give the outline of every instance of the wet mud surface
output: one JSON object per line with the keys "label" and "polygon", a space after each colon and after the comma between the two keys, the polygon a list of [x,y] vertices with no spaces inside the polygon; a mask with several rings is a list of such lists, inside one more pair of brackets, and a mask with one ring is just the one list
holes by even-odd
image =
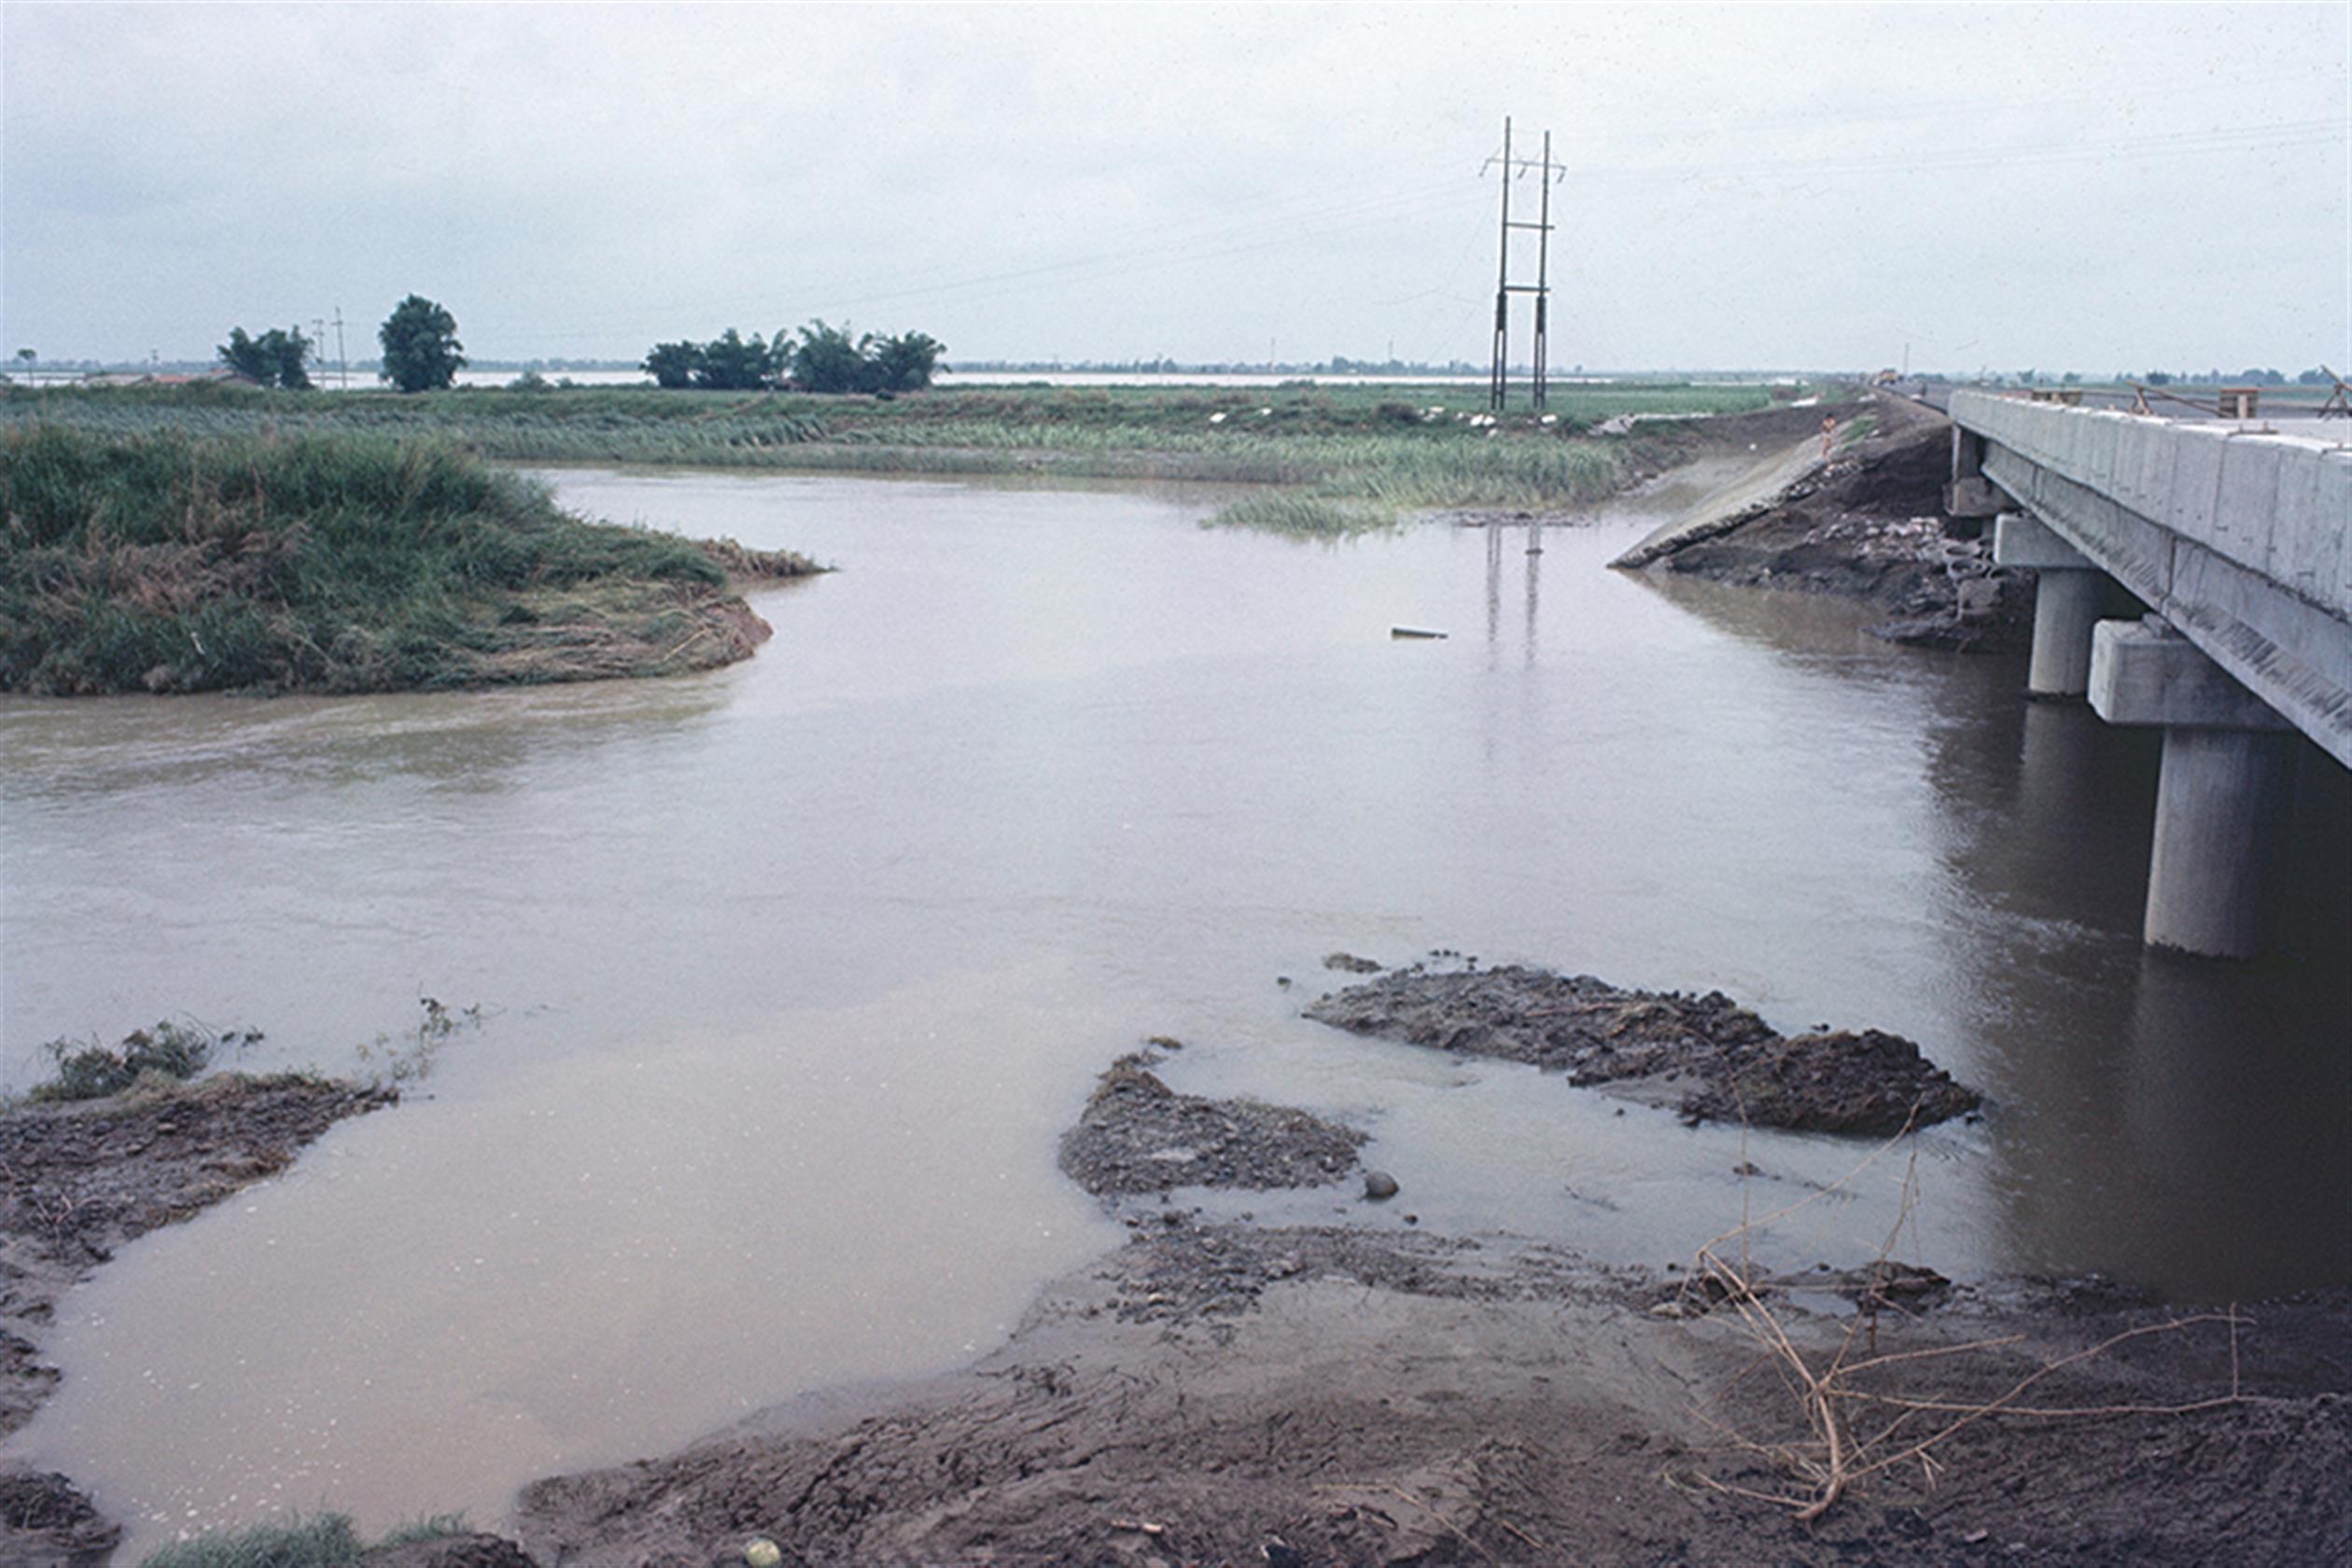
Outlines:
{"label": "wet mud surface", "polygon": [[[1953,1282],[1913,1263],[1728,1281],[1706,1259],[1656,1271],[1599,1266],[1567,1249],[1499,1235],[1429,1235],[1368,1208],[1364,1224],[1266,1226],[1165,1210],[1116,1250],[1045,1289],[1004,1348],[940,1378],[805,1396],[671,1456],[537,1482],[523,1491],[509,1532],[377,1550],[376,1568],[707,1568],[743,1563],[753,1541],[774,1545],[774,1564],[1631,1564],[2336,1561],[2352,1552],[2352,1506],[2339,1481],[2352,1459],[2352,1305],[2341,1294],[2270,1304],[2238,1315],[2171,1312],[2106,1283]],[[5,1119],[11,1310],[38,1317],[27,1270],[44,1260],[67,1281],[130,1236],[283,1164],[304,1139],[385,1097],[310,1081],[221,1082],[147,1103]],[[1353,1171],[1363,1134],[1296,1109],[1180,1095],[1150,1071],[1177,1047],[1166,1040],[1112,1064],[1064,1149],[1072,1175],[1114,1206],[1177,1167],[1199,1185],[1322,1183]],[[115,1533],[60,1477],[0,1475],[0,1563],[101,1562]],[[1798,1517],[1824,1495],[1827,1450],[1799,1391],[1809,1378],[1832,1390],[1846,1477],[1817,1519]],[[1689,999],[1700,1028],[1743,1039],[1760,1025],[1723,999]],[[1573,982],[1589,1019],[1671,1001]]]}
{"label": "wet mud surface", "polygon": [[[1817,1444],[1752,1322],[1736,1311],[1667,1318],[1649,1309],[1659,1282],[1598,1268],[1559,1250],[1502,1239],[1213,1225],[1151,1233],[1050,1291],[1009,1346],[967,1370],[859,1401],[805,1401],[671,1458],[543,1481],[524,1491],[517,1533],[539,1561],[586,1565],[732,1562],[752,1536],[776,1542],[784,1564],[914,1563],[1687,1564],[2338,1561],[2352,1545],[2352,1512],[2335,1481],[2352,1453],[2339,1302],[2280,1305],[2237,1329],[2237,1398],[2232,1399],[2229,1332],[2041,1286],[2004,1301],[1962,1291],[1945,1306],[1874,1314],[1866,1343],[1856,1320],[1777,1301],[1771,1332],[1816,1369],[1870,1357],[1841,1414],[1872,1438],[1905,1399],[1976,1408],[2030,1391],[2041,1415],[1931,1413],[1857,1451],[1877,1460],[1953,1426],[1920,1463],[1895,1463],[1855,1480],[1816,1521],[1794,1517],[1819,1488],[1802,1465]],[[2153,1331],[2093,1356],[2083,1352],[2135,1327]]]}
{"label": "wet mud surface", "polygon": [[1365,1134],[1301,1111],[1246,1100],[1214,1100],[1175,1093],[1152,1070],[1176,1043],[1168,1040],[1162,1046],[1121,1057],[1101,1077],[1080,1120],[1061,1140],[1060,1166],[1066,1175],[1097,1197],[1162,1193],[1187,1186],[1268,1190],[1319,1185],[1338,1181],[1354,1169]]}
{"label": "wet mud surface", "polygon": [[[138,1088],[99,1102],[22,1106],[0,1114],[0,1435],[22,1427],[57,1382],[58,1374],[39,1361],[37,1338],[63,1294],[130,1239],[189,1216],[290,1164],[298,1152],[338,1121],[394,1102],[394,1092],[291,1075],[260,1079],[228,1073],[186,1086]],[[65,1477],[0,1467],[0,1564],[100,1563],[119,1539],[119,1529],[95,1512]]]}
{"label": "wet mud surface", "polygon": [[1403,969],[1324,997],[1305,1008],[1306,1015],[1349,1031],[1459,1053],[1498,1057],[1566,1073],[1572,1083],[1675,1106],[1687,1120],[1743,1121],[1752,1126],[1881,1137],[1973,1112],[1981,1098],[1927,1060],[1914,1043],[1876,1029],[1815,1031],[1785,1037],[1718,991],[1697,995],[1631,990],[1597,979],[1517,966],[1485,970]]}
{"label": "wet mud surface", "polygon": [[1951,470],[1951,427],[1947,419],[1905,399],[1881,394],[1863,410],[1877,424],[1873,435],[1833,453],[1829,461],[1780,494],[1661,554],[1650,568],[1734,584],[1833,595],[1871,601],[1889,616],[1875,631],[1889,640],[1963,651],[2022,651],[2030,644],[2034,574],[1993,566],[1989,527],[1973,522],[1948,524],[1942,514],[1943,488]]}
{"label": "wet mud surface", "polygon": [[[669,1457],[538,1482],[520,1495],[515,1533],[539,1561],[591,1568],[702,1568],[770,1543],[780,1564],[1600,1564],[2205,1562],[2336,1560],[2352,1547],[2352,1508],[2333,1481],[2352,1454],[2352,1311],[2342,1297],[2279,1303],[2234,1321],[2167,1312],[2101,1283],[1958,1285],[1914,1263],[1750,1281],[1698,1262],[1663,1272],[1602,1267],[1566,1249],[1504,1236],[1437,1236],[1379,1224],[1265,1227],[1167,1211],[1115,1252],[1046,1289],[1006,1347],[965,1369],[921,1382],[807,1397]],[[1218,1130],[1230,1169],[1284,1180],[1336,1129],[1303,1112],[1173,1095],[1131,1057],[1113,1066],[1071,1140],[1110,1148],[1094,1188],[1116,1198],[1134,1153],[1167,1136]],[[1825,1493],[1829,1454],[1800,1390],[1809,1377],[1832,1392],[1845,1477],[1817,1519],[1798,1516]],[[1728,1035],[1753,1032],[1720,999],[1700,1011]]]}

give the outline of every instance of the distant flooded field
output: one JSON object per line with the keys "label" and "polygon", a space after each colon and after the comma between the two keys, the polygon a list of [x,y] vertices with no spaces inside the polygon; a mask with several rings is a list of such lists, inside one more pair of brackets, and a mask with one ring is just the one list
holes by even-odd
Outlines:
{"label": "distant flooded field", "polygon": [[[169,1013],[268,1031],[245,1065],[365,1072],[415,1027],[421,995],[481,1012],[398,1109],[338,1127],[286,1177],[138,1242],[68,1299],[46,1346],[66,1381],[8,1453],[72,1475],[133,1530],[126,1561],[181,1529],[332,1505],[373,1529],[460,1507],[490,1524],[524,1479],[669,1449],[795,1392],[951,1366],[1001,1337],[1037,1288],[1121,1234],[1055,1168],[1055,1146],[1105,1063],[1149,1034],[1187,1043],[1163,1071],[1182,1089],[1301,1105],[1360,1126],[1425,1230],[1514,1230],[1629,1264],[1673,1261],[1787,1195],[1832,1192],[1757,1243],[1785,1265],[1860,1263],[1886,1243],[1947,1273],[2098,1270],[2187,1299],[2225,1299],[2343,1281],[2352,1119],[2342,1087],[2352,1015],[2339,977],[2289,959],[2247,968],[2163,961],[2137,940],[2154,774],[2152,739],[2019,696],[2021,665],[1888,647],[1844,605],[1610,574],[1602,564],[1692,497],[1714,470],[1571,527],[1425,525],[1325,545],[1200,525],[1225,493],[682,471],[551,470],[562,503],[601,516],[804,551],[842,569],[755,597],[777,635],[749,665],[659,682],[356,699],[0,700],[0,1064],[21,1089],[55,1036],[119,1033]],[[1840,1140],[1683,1125],[1519,1068],[1344,1036],[1299,1017],[1340,950],[1401,964],[1440,947],[1659,988],[1723,989],[1788,1031],[1820,1024],[1898,1030],[1989,1099],[1985,1118],[1920,1135],[1909,1217],[1905,1162]],[[1249,1200],[1265,1219],[1327,1217],[1346,1194]]]}

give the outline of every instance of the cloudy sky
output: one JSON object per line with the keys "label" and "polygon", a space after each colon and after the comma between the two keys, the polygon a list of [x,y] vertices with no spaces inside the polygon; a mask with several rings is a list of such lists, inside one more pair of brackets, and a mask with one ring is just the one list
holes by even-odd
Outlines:
{"label": "cloudy sky", "polygon": [[1555,187],[1553,362],[1619,368],[1877,367],[2059,369],[2303,367],[2352,360],[2352,6],[2252,7],[914,7],[6,5],[0,28],[0,338],[51,358],[205,358],[229,330],[344,315],[355,357],[397,299],[417,290],[450,307],[475,358],[638,357],[653,341],[828,320],[939,336],[958,358],[1485,358],[1496,274],[1496,177],[1480,173],[1510,113],[1528,152],[1546,128],[1567,172]]}

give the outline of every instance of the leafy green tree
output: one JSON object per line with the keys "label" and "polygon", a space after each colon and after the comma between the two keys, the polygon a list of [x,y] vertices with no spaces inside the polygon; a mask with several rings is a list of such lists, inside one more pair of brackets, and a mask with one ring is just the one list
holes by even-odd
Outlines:
{"label": "leafy green tree", "polygon": [[939,358],[945,352],[945,345],[923,333],[912,331],[874,341],[872,347],[873,381],[876,390],[911,391],[929,386]]}
{"label": "leafy green tree", "polygon": [[703,356],[703,346],[687,340],[652,345],[639,367],[653,376],[658,386],[665,388],[683,388],[692,385]]}
{"label": "leafy green tree", "polygon": [[378,330],[383,360],[379,378],[390,382],[402,393],[446,388],[453,385],[456,371],[467,364],[454,317],[443,306],[413,293],[399,303]]}
{"label": "leafy green tree", "polygon": [[735,329],[730,328],[720,337],[702,346],[693,377],[696,386],[715,390],[755,390],[771,385],[777,368],[777,358],[764,340],[755,333],[747,343]]}
{"label": "leafy green tree", "polygon": [[792,350],[791,365],[792,382],[803,390],[822,393],[869,391],[871,336],[853,341],[846,329],[834,328],[819,318],[801,330],[799,342]]}
{"label": "leafy green tree", "polygon": [[271,329],[257,338],[249,337],[242,328],[232,328],[229,343],[217,348],[219,361],[265,386],[279,386],[290,389],[309,389],[313,385],[306,371],[306,362],[315,345],[297,328],[287,330]]}

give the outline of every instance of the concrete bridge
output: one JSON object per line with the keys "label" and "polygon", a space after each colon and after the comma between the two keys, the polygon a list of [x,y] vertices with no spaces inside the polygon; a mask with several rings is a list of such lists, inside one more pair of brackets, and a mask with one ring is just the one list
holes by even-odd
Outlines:
{"label": "concrete bridge", "polygon": [[1951,397],[1955,455],[1948,507],[1955,515],[1995,518],[1995,560],[2038,572],[2029,691],[2042,697],[2083,697],[2109,723],[2163,726],[2164,737],[2145,931],[2149,943],[2196,953],[2244,958],[2265,944],[2265,886],[2284,846],[2300,734],[2352,767],[2352,429],[2344,421],[2178,421],[1961,390]]}

